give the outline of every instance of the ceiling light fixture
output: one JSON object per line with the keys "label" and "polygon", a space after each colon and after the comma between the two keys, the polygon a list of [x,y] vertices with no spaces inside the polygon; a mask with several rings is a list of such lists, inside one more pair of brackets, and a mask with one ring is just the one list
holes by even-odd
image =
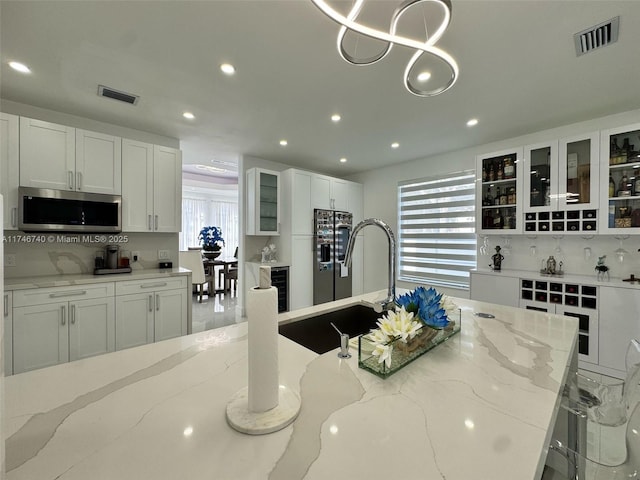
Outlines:
{"label": "ceiling light fixture", "polygon": [[195,119],[195,115],[193,113],[189,112],[184,112],[183,115],[184,118],[191,120]]}
{"label": "ceiling light fixture", "polygon": [[431,77],[431,73],[427,71],[424,71],[419,74],[418,73],[417,80],[420,82],[424,82],[428,81]]}
{"label": "ceiling light fixture", "polygon": [[235,72],[235,68],[233,65],[226,63],[220,65],[220,70],[227,75],[233,75]]}
{"label": "ceiling light fixture", "polygon": [[399,148],[400,144],[397,142],[395,142],[391,144],[391,148],[395,149]]}
{"label": "ceiling light fixture", "polygon": [[[404,74],[404,83],[407,90],[415,95],[423,97],[430,97],[443,93],[452,87],[457,80],[459,72],[458,66],[454,58],[446,52],[434,46],[444,33],[450,22],[451,16],[451,0],[405,0],[395,10],[391,18],[389,32],[383,31],[360,24],[356,20],[364,4],[364,0],[356,0],[351,10],[346,17],[337,11],[325,0],[311,0],[325,15],[341,25],[337,39],[337,45],[339,53],[344,60],[354,65],[371,65],[383,59],[391,50],[394,44],[401,45],[416,50],[406,66]],[[434,3],[443,9],[443,18],[441,23],[433,34],[424,42],[419,41],[396,34],[397,25],[400,19],[412,6],[428,2]],[[415,65],[425,53],[444,62],[450,69],[451,75],[448,81],[442,86],[429,90],[419,88],[410,81],[411,74]],[[365,58],[357,58],[349,54],[344,47],[343,42],[348,29],[371,38],[383,41],[386,45],[381,52],[371,57]]]}
{"label": "ceiling light fixture", "polygon": [[334,114],[331,116],[331,120],[334,122],[339,122],[341,120],[341,116],[338,114]]}
{"label": "ceiling light fixture", "polygon": [[221,168],[216,167],[208,165],[197,164],[195,167],[196,169],[206,171],[212,173],[224,173],[228,171],[227,169]]}
{"label": "ceiling light fixture", "polygon": [[343,157],[339,159],[340,163],[345,163],[347,162],[347,158]]}
{"label": "ceiling light fixture", "polygon": [[280,140],[279,144],[282,146],[287,146],[288,144],[287,140],[283,139],[284,140]]}
{"label": "ceiling light fixture", "polygon": [[466,125],[470,127],[478,124],[478,120],[474,118],[467,121]]}
{"label": "ceiling light fixture", "polygon": [[29,67],[19,62],[15,61],[9,61],[9,66],[13,69],[21,73],[31,73],[31,71]]}

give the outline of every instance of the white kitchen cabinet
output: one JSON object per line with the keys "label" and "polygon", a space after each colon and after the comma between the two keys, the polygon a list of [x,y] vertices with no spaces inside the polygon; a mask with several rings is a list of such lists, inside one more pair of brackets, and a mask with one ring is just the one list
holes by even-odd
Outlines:
{"label": "white kitchen cabinet", "polygon": [[75,165],[76,179],[75,190],[80,191],[117,195],[121,194],[122,189],[121,184],[121,138],[110,135],[78,129],[76,133],[76,154]]}
{"label": "white kitchen cabinet", "polygon": [[559,140],[559,149],[558,153],[559,167],[558,179],[559,185],[559,201],[558,206],[559,210],[591,210],[599,208],[599,132],[592,132]]}
{"label": "white kitchen cabinet", "polygon": [[62,190],[83,191],[92,193],[121,194],[121,138],[38,120],[20,116],[20,173],[19,177],[21,186]]}
{"label": "white kitchen cabinet", "polygon": [[123,232],[179,232],[181,228],[181,193],[182,189],[181,172],[181,151],[168,147],[156,146],[147,143],[124,139],[122,143],[122,190]]}
{"label": "white kitchen cabinet", "polygon": [[246,235],[280,235],[280,230],[281,190],[280,177],[280,173],[259,168],[253,168],[246,171],[247,212]]}
{"label": "white kitchen cabinet", "polygon": [[599,363],[602,368],[611,369],[611,372],[602,372],[613,374],[623,379],[626,371],[625,362],[625,355],[630,339],[640,339],[640,290],[631,288],[620,288],[600,286],[600,327],[599,332],[600,352]]}
{"label": "white kitchen cabinet", "polygon": [[508,306],[517,307],[519,295],[517,278],[503,273],[494,273],[486,274],[472,271],[470,274],[470,298],[473,300]]}
{"label": "white kitchen cabinet", "polygon": [[4,333],[3,343],[4,357],[4,374],[8,376],[13,374],[13,311],[12,292],[4,292],[3,301],[3,311]]}
{"label": "white kitchen cabinet", "polygon": [[44,367],[114,351],[115,345],[114,283],[102,283],[94,285],[85,285],[69,287],[56,287],[19,291],[13,292],[13,373],[20,373]]}
{"label": "white kitchen cabinet", "polygon": [[4,197],[3,226],[4,230],[14,230],[18,227],[17,223],[19,171],[19,117],[10,114],[0,113],[0,194]]}
{"label": "white kitchen cabinet", "polygon": [[283,204],[285,222],[289,220],[291,227],[291,233],[294,235],[313,235],[313,208],[311,204],[311,185],[313,173],[292,169],[285,171],[284,175],[286,185],[283,185],[283,192],[288,193]]}
{"label": "white kitchen cabinet", "polygon": [[188,300],[187,277],[175,277],[140,280],[124,281],[116,283],[116,350],[137,346],[187,334],[188,308]]}
{"label": "white kitchen cabinet", "polygon": [[311,192],[312,208],[337,210],[344,211],[349,211],[349,182],[345,180],[316,174],[312,178]]}
{"label": "white kitchen cabinet", "polygon": [[313,267],[314,241],[314,237],[310,235],[297,235],[292,237],[291,242],[290,284],[290,309],[293,311],[302,308],[313,306],[313,278],[312,271]]}

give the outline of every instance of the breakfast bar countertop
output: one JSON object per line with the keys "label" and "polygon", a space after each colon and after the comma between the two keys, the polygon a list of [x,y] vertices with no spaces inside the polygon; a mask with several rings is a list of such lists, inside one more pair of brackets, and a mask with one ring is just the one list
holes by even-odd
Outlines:
{"label": "breakfast bar countertop", "polygon": [[[239,433],[227,426],[224,409],[233,395],[247,384],[247,323],[238,324],[5,378],[5,411],[6,467],[8,480],[134,479],[323,480],[334,478],[374,479],[529,480],[540,479],[561,393],[570,367],[576,364],[577,319],[460,299],[453,299],[462,309],[462,331],[384,381],[358,367],[356,350],[348,360],[338,358],[335,350],[319,355],[279,335],[280,382],[301,393],[301,413],[293,424],[273,434],[253,436]],[[296,311],[280,317],[284,321],[295,321]],[[362,296],[339,304],[357,303],[370,297]],[[477,312],[493,313],[495,319],[476,316]]]}

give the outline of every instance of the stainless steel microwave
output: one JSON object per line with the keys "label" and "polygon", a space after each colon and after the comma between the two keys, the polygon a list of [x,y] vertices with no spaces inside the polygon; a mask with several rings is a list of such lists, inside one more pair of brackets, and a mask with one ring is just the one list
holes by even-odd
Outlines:
{"label": "stainless steel microwave", "polygon": [[18,228],[23,231],[48,231],[52,230],[60,232],[120,232],[122,225],[121,195],[112,195],[23,187],[19,187],[19,221]]}

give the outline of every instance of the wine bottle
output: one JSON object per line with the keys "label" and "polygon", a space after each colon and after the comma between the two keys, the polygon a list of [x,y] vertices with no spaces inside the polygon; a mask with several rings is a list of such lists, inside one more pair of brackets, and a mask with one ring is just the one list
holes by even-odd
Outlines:
{"label": "wine bottle", "polygon": [[497,180],[503,180],[504,178],[504,173],[502,161],[499,161],[498,163]]}
{"label": "wine bottle", "polygon": [[619,184],[618,196],[626,196],[630,195],[629,187],[628,182],[628,178],[626,172],[623,172],[623,174]]}
{"label": "wine bottle", "polygon": [[615,197],[616,188],[615,187],[615,183],[611,175],[610,174],[609,181],[609,196],[610,198]]}
{"label": "wine bottle", "polygon": [[488,177],[490,182],[495,180],[495,173],[493,168],[493,164],[491,164]]}
{"label": "wine bottle", "polygon": [[509,179],[514,177],[515,175],[515,168],[513,162],[510,158],[506,158],[508,159],[505,159],[504,174],[505,178]]}
{"label": "wine bottle", "polygon": [[494,199],[494,205],[500,205],[500,200],[501,194],[500,189],[498,186],[497,189],[496,195]]}

